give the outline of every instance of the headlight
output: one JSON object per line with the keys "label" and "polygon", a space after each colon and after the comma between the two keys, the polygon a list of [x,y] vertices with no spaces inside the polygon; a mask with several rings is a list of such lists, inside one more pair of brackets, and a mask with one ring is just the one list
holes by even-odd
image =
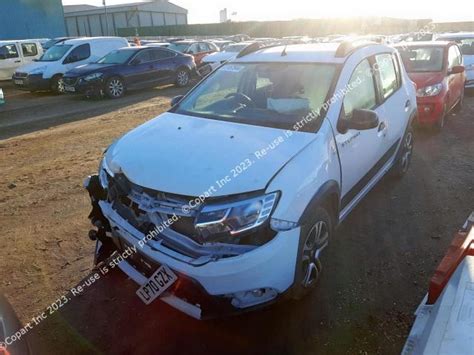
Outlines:
{"label": "headlight", "polygon": [[234,235],[253,229],[263,224],[269,217],[278,198],[278,192],[274,192],[263,196],[258,197],[226,204],[204,206],[197,216],[195,224],[196,229],[200,231],[205,236],[215,234],[227,233]]}
{"label": "headlight", "polygon": [[440,93],[443,87],[442,83],[437,83],[439,84],[436,84],[424,87],[417,90],[417,96],[420,97],[436,96],[437,95]]}
{"label": "headlight", "polygon": [[108,186],[108,173],[105,167],[105,156],[101,161],[99,167],[99,179],[100,183],[103,188],[107,188]]}
{"label": "headlight", "polygon": [[100,73],[95,73],[88,75],[83,78],[84,81],[90,81],[97,80],[101,78],[102,78],[103,74],[103,73],[98,72]]}

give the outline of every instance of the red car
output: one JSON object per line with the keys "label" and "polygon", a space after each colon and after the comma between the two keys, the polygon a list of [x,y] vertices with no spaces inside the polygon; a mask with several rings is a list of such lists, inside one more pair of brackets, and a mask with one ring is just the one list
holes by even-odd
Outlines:
{"label": "red car", "polygon": [[453,109],[460,110],[462,106],[464,94],[464,87],[466,78],[460,50],[457,44],[453,42],[447,42],[438,41],[434,42],[407,42],[399,44],[396,47],[400,53],[407,72],[412,81],[417,85],[418,124],[423,125],[433,125],[440,129],[444,126],[447,114]]}

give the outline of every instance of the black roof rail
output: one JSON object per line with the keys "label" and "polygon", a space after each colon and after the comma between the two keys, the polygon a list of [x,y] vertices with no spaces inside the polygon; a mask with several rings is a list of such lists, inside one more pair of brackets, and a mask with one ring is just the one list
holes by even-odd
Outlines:
{"label": "black roof rail", "polygon": [[341,42],[341,43],[338,47],[335,53],[335,57],[345,57],[352,53],[358,49],[372,45],[374,45],[378,44],[378,43],[371,41],[365,40],[361,39],[363,40],[349,40]]}
{"label": "black roof rail", "polygon": [[239,52],[236,58],[240,58],[244,56],[257,51],[257,50],[270,48],[278,46],[282,46],[281,44],[277,44],[265,45],[258,42],[256,42],[251,44]]}

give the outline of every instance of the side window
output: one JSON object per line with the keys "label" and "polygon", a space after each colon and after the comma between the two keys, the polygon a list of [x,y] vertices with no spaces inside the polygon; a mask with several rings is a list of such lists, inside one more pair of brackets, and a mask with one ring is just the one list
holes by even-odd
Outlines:
{"label": "side window", "polygon": [[134,57],[133,62],[139,64],[149,62],[155,60],[152,54],[152,51],[150,50],[144,50],[137,54],[135,58]]}
{"label": "side window", "polygon": [[343,101],[343,107],[346,119],[350,119],[354,109],[373,109],[376,105],[376,93],[373,78],[371,74],[371,67],[368,60],[364,59],[355,69],[348,84],[348,88],[351,88],[346,94]]}
{"label": "side window", "polygon": [[177,56],[175,55],[177,54],[170,51],[161,49],[155,49],[152,54],[155,61],[156,60],[165,59],[173,57]]}
{"label": "side window", "polygon": [[19,57],[17,49],[15,44],[8,44],[1,47],[0,48],[0,59],[18,58]]}
{"label": "side window", "polygon": [[37,47],[35,43],[22,43],[21,45],[23,54],[25,57],[32,56],[36,56],[38,53]]}
{"label": "side window", "polygon": [[387,53],[385,54],[380,54],[375,56],[376,64],[376,71],[380,79],[381,87],[381,93],[383,98],[386,99],[387,98],[398,89],[399,85],[398,84],[397,75],[393,60],[392,54]]}
{"label": "side window", "polygon": [[67,63],[71,63],[79,61],[86,59],[90,57],[90,45],[88,44],[82,44],[72,50],[70,54],[67,57],[64,62]]}
{"label": "side window", "polygon": [[462,54],[461,56],[460,50],[458,46],[453,46],[455,50],[455,52],[457,56],[457,61],[456,59],[457,64],[455,65],[463,65]]}
{"label": "side window", "polygon": [[395,68],[397,80],[397,88],[400,88],[402,83],[402,79],[400,65],[399,56],[398,58],[397,54],[393,53],[392,56]]}
{"label": "side window", "polygon": [[198,43],[193,43],[195,44],[192,44],[189,48],[187,52],[191,54],[194,54],[199,53],[199,48]]}
{"label": "side window", "polygon": [[210,51],[209,45],[206,43],[200,43],[199,46],[199,52],[206,52]]}

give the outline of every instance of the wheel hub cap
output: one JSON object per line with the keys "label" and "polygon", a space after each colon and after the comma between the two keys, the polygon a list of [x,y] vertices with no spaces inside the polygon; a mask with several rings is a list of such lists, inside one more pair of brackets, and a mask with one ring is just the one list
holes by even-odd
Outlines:
{"label": "wheel hub cap", "polygon": [[303,276],[302,285],[305,287],[310,287],[318,278],[322,268],[320,257],[322,250],[327,246],[329,234],[327,224],[323,221],[318,221],[311,229],[308,233],[303,248],[302,264],[303,268]]}

